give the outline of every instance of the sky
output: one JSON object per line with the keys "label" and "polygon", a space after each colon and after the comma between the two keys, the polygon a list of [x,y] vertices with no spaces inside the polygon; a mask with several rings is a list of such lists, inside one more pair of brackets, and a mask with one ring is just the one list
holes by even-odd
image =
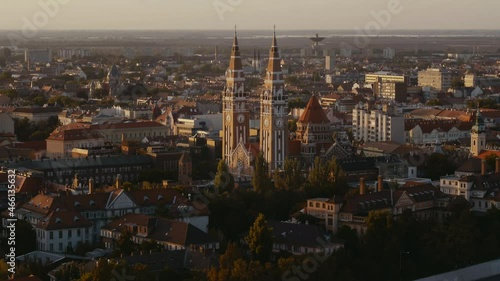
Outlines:
{"label": "sky", "polygon": [[[376,15],[387,15],[378,27],[386,29],[500,29],[500,18],[496,12],[500,9],[500,1],[496,0],[284,0],[22,0],[2,0],[2,14],[0,18],[0,29],[21,30],[32,24],[40,30],[61,29],[142,29],[165,30],[200,29],[231,29],[235,24],[240,29],[271,29],[274,24],[281,30],[337,30],[364,29],[377,19]],[[51,3],[49,13],[44,10],[42,3]]]}

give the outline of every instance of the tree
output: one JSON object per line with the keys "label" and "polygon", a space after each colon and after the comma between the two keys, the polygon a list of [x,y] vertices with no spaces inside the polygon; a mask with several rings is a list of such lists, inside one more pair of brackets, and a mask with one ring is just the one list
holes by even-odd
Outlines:
{"label": "tree", "polygon": [[92,281],[111,280],[111,278],[113,278],[112,274],[113,266],[106,258],[102,258],[97,262],[97,266],[92,270]]}
{"label": "tree", "polygon": [[297,159],[286,158],[284,162],[284,167],[283,171],[276,171],[274,176],[274,180],[275,188],[281,190],[297,190],[301,187],[304,180],[302,173],[302,169],[300,161]]}
{"label": "tree", "polygon": [[485,157],[485,159],[488,165],[491,167],[495,168],[496,166],[496,158],[499,156],[495,155],[497,154],[491,153]]}
{"label": "tree", "polygon": [[134,243],[132,239],[132,233],[126,229],[123,229],[120,236],[117,241],[116,247],[116,251],[121,254],[128,255],[130,255],[134,248]]}
{"label": "tree", "polygon": [[462,88],[465,86],[464,81],[459,77],[454,77],[451,82],[451,87],[455,89]]}
{"label": "tree", "polygon": [[229,170],[224,160],[220,160],[217,167],[217,172],[214,179],[214,184],[215,188],[222,192],[225,191],[232,191],[234,187],[234,180],[233,176],[229,173]]}
{"label": "tree", "polygon": [[330,176],[329,165],[319,157],[316,157],[311,171],[310,172],[308,178],[308,180],[311,186],[316,187],[322,189],[328,186],[330,182]]}
{"label": "tree", "polygon": [[232,269],[234,264],[234,261],[239,259],[243,257],[243,255],[241,251],[235,243],[229,243],[226,248],[225,252],[219,258],[219,265],[221,269]]}
{"label": "tree", "polygon": [[269,227],[264,215],[260,213],[254,222],[253,226],[251,227],[248,236],[244,239],[248,244],[250,250],[254,259],[261,261],[263,263],[269,261],[271,256],[273,241],[273,237],[272,228]]}
{"label": "tree", "polygon": [[257,158],[255,160],[254,168],[252,180],[252,184],[255,191],[260,192],[261,192],[265,191],[269,189],[271,185],[271,181],[269,177],[269,166],[262,154],[259,154]]}

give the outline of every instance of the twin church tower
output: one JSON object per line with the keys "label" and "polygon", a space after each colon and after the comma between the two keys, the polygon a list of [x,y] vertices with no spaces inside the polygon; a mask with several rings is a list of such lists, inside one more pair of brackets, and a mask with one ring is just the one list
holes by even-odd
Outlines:
{"label": "twin church tower", "polygon": [[250,114],[248,100],[248,94],[245,90],[245,80],[240,52],[236,32],[235,32],[229,67],[226,72],[226,85],[222,96],[223,110],[223,130],[222,143],[223,157],[231,173],[241,177],[251,177],[252,173],[251,163],[260,152],[268,164],[270,171],[282,169],[288,150],[288,122],[287,99],[284,87],[284,80],[281,65],[281,61],[275,31],[273,38],[272,45],[269,56],[269,60],[265,76],[264,90],[260,94],[260,128],[259,143],[250,143]]}

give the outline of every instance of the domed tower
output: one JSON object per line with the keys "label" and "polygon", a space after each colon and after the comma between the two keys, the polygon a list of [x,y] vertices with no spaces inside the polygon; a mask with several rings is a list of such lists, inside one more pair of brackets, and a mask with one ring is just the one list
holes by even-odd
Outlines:
{"label": "domed tower", "polygon": [[476,117],[476,121],[474,126],[472,127],[471,132],[471,148],[470,148],[472,156],[478,156],[486,147],[486,129],[482,115],[479,108],[477,110]]}
{"label": "domed tower", "polygon": [[120,71],[117,66],[118,65],[113,65],[110,71],[109,72],[107,77],[109,85],[109,95],[113,97],[116,96],[117,96],[117,90],[121,82],[121,75]]}

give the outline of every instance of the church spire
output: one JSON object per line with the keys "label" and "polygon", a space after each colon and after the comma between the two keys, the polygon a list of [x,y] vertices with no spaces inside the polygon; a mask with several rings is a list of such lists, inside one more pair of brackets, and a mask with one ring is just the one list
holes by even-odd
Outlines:
{"label": "church spire", "polygon": [[234,75],[235,71],[242,70],[242,64],[240,52],[238,43],[236,27],[235,25],[234,38],[231,53],[230,63],[229,66],[229,71],[230,69]]}
{"label": "church spire", "polygon": [[277,42],[276,35],[276,26],[274,26],[273,40],[270,52],[269,59],[268,67],[267,71],[272,73],[275,72],[281,72],[281,61]]}

